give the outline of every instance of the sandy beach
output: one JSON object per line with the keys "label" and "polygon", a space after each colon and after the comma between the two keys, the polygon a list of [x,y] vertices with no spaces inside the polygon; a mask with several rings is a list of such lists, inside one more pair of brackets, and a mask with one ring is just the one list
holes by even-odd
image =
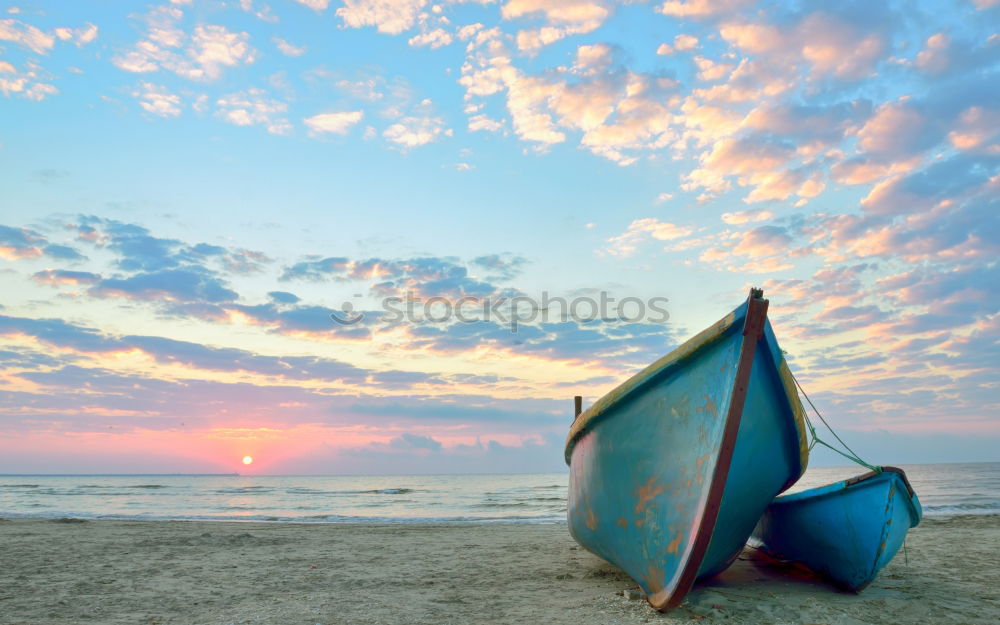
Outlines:
{"label": "sandy beach", "polygon": [[499,623],[529,622],[587,624],[662,622],[816,624],[996,623],[1000,615],[1000,572],[995,565],[1000,546],[1000,516],[970,516],[928,521],[911,531],[907,546],[908,565],[901,552],[872,585],[859,595],[841,593],[820,581],[763,563],[748,549],[736,564],[715,580],[698,585],[680,608],[666,615],[655,612],[641,599],[624,597],[622,592],[636,587],[623,573],[577,546],[561,525],[370,525],[18,519],[0,521],[0,624],[30,625],[92,623],[162,625],[284,624]]}

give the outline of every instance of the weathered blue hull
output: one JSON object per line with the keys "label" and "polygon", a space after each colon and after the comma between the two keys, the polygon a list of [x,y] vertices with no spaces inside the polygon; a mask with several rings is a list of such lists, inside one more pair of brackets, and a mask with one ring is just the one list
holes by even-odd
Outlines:
{"label": "weathered blue hull", "polygon": [[885,466],[882,473],[874,472],[818,488],[776,498],[766,511],[754,533],[754,543],[760,543],[760,548],[773,557],[803,565],[846,589],[859,591],[870,583],[899,550],[909,529],[920,522],[922,515],[920,503],[901,470]]}
{"label": "weathered blue hull", "polygon": [[568,437],[565,457],[570,466],[568,522],[572,535],[581,545],[624,570],[641,586],[652,606],[664,610],[679,604],[696,579],[720,572],[736,558],[772,498],[797,480],[805,468],[807,453],[804,415],[792,381],[766,317],[767,302],[754,290],[746,304],[615,389],[576,419]]}

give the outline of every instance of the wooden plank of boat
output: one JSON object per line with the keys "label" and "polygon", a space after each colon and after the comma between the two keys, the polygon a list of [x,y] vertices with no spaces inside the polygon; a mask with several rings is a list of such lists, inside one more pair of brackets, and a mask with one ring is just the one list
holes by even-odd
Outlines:
{"label": "wooden plank of boat", "polygon": [[641,586],[652,606],[664,611],[679,604],[696,579],[713,575],[725,569],[740,552],[761,514],[776,494],[793,484],[804,470],[808,453],[803,410],[767,317],[767,301],[760,290],[752,289],[747,301],[730,314],[622,384],[577,417],[568,435],[565,456],[571,470],[567,517],[570,531],[579,544],[623,569]]}
{"label": "wooden plank of boat", "polygon": [[752,543],[773,558],[805,566],[843,588],[857,592],[863,589],[875,579],[881,569],[891,561],[901,547],[909,529],[919,524],[922,514],[920,503],[902,470],[894,467],[883,467],[881,472],[875,471],[824,486],[776,498],[767,509],[754,532]]}

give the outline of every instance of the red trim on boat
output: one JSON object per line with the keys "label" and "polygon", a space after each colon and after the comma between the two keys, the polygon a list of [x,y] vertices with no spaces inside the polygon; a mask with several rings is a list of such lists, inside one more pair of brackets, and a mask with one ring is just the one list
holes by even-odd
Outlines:
{"label": "red trim on boat", "polygon": [[694,582],[709,545],[716,523],[738,433],[757,344],[762,336],[766,319],[768,304],[761,289],[751,289],[743,330],[743,339],[733,388],[718,458],[710,487],[704,512],[696,532],[691,552],[677,581],[673,588],[664,588],[647,598],[653,607],[661,611],[665,611],[678,605],[687,594]]}

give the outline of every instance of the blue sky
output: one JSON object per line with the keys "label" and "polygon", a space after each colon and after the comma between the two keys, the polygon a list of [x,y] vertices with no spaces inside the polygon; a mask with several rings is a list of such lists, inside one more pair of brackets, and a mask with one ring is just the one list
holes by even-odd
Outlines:
{"label": "blue sky", "polygon": [[[1000,6],[989,0],[938,2],[755,3],[743,0],[615,3],[602,0],[513,0],[506,2],[193,0],[189,2],[7,3],[0,14],[0,306],[0,451],[0,471],[224,471],[252,452],[259,472],[558,470],[572,394],[594,400],[633,372],[740,303],[750,285],[762,285],[772,302],[770,316],[793,368],[826,415],[875,462],[995,460],[1000,436],[997,365],[1000,154]],[[409,292],[449,298],[596,294],[669,299],[669,322],[529,322],[515,334],[493,323],[385,324],[380,298]],[[328,317],[346,301],[367,315],[357,326],[337,326]]]}

